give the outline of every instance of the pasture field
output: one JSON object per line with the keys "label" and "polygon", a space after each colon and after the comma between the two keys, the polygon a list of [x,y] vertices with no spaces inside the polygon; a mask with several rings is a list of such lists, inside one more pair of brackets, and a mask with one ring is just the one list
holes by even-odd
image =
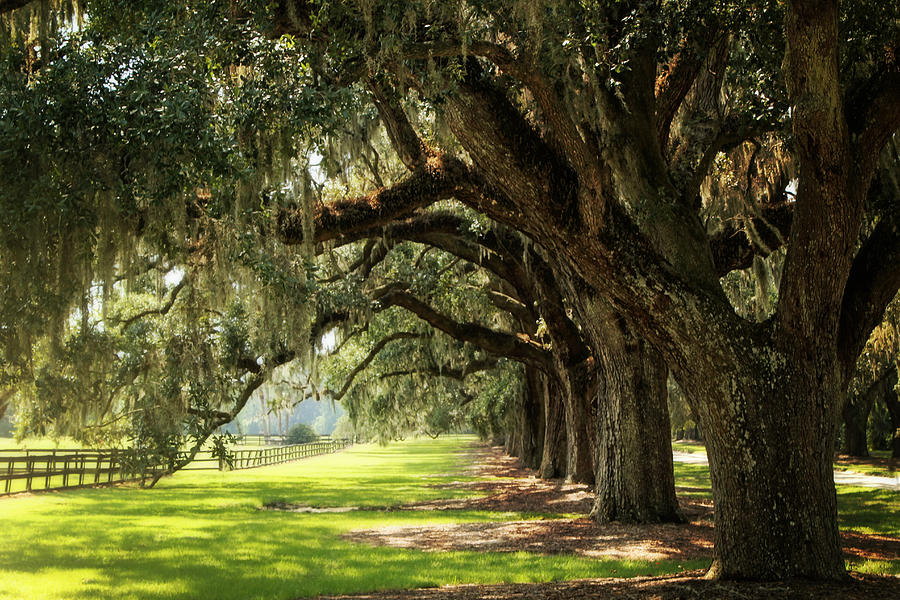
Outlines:
{"label": "pasture field", "polygon": [[181,472],[146,491],[127,486],[53,492],[0,499],[0,599],[122,598],[285,599],[328,593],[345,593],[460,583],[522,582],[674,572],[703,565],[590,559],[573,556],[544,556],[526,553],[429,552],[364,546],[339,539],[341,534],[353,529],[379,526],[541,518],[537,515],[467,511],[391,512],[367,510],[338,513],[294,513],[259,509],[268,503],[295,503],[318,507],[382,507],[460,495],[459,491],[432,485],[459,480],[464,461],[463,448],[472,438],[457,437],[390,444],[386,447],[364,445],[288,464],[238,472]]}
{"label": "pasture field", "polygon": [[[553,515],[463,510],[429,511],[387,511],[386,507],[471,494],[445,484],[471,479],[461,470],[467,466],[466,446],[473,439],[462,436],[394,443],[388,446],[356,445],[341,452],[270,467],[234,472],[200,471],[182,472],[161,481],[155,489],[143,490],[127,485],[0,498],[0,599],[29,599],[283,599],[464,583],[531,582],[673,573],[706,567],[706,561],[656,561],[593,559],[577,556],[463,551],[435,552],[363,545],[342,539],[341,535],[354,529],[423,524],[545,519]],[[900,503],[897,492],[839,488],[843,528],[900,537],[900,524],[894,522]],[[704,466],[675,464],[678,484],[700,497],[708,495],[709,478]],[[290,504],[321,508],[358,507],[361,511],[309,513],[261,510],[271,504]],[[852,566],[868,572],[897,573],[897,561]]]}

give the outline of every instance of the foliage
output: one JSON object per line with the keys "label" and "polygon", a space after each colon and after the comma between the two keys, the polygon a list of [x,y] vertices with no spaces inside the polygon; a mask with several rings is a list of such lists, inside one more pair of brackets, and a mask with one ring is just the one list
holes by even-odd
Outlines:
{"label": "foliage", "polygon": [[312,442],[318,440],[319,436],[313,428],[312,426],[304,423],[298,423],[291,428],[287,436],[287,443],[292,444],[302,444]]}

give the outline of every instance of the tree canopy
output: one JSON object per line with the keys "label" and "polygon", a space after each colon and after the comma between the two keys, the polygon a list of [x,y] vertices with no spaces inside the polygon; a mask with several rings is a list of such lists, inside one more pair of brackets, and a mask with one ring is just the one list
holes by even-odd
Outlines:
{"label": "tree canopy", "polygon": [[[868,1],[794,0],[790,2],[632,1],[425,1],[33,2],[1,1],[0,149],[2,230],[0,264],[3,383],[32,400],[34,428],[79,418],[82,426],[127,413],[137,400],[204,421],[196,440],[230,418],[277,365],[300,359],[311,374],[323,333],[341,331],[328,389],[391,431],[410,424],[437,431],[455,421],[463,404],[493,424],[534,411],[533,423],[564,416],[569,476],[597,478],[600,518],[677,517],[673,491],[656,487],[653,509],[633,503],[640,485],[661,480],[634,460],[636,424],[658,423],[665,412],[665,372],[672,371],[708,440],[716,508],[716,560],[711,574],[730,577],[843,576],[830,462],[836,423],[861,352],[900,286],[896,135],[900,123],[900,5]],[[527,405],[527,390],[544,386],[545,401]],[[666,459],[657,442],[643,451]]]}

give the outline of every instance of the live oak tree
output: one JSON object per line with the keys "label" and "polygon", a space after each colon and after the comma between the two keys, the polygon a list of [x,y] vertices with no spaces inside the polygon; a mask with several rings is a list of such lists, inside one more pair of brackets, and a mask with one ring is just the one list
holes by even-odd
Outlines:
{"label": "live oak tree", "polygon": [[[310,354],[308,299],[308,252],[284,251],[271,234],[272,220],[254,198],[262,180],[275,179],[282,185],[272,192],[272,203],[286,202],[303,195],[304,181],[282,176],[288,163],[272,159],[272,147],[283,142],[285,126],[274,100],[259,107],[260,97],[271,98],[265,85],[246,84],[236,95],[215,72],[215,61],[177,64],[177,44],[148,47],[132,41],[99,42],[98,31],[78,30],[68,1],[24,6],[23,12],[4,13],[28,3],[3,3],[1,109],[4,183],[0,195],[5,222],[0,242],[0,274],[4,289],[0,330],[3,394],[14,389],[23,433],[39,431],[78,435],[97,443],[131,443],[139,460],[173,469],[190,459],[180,451],[196,452],[218,427],[230,421],[276,365]],[[246,133],[246,122],[260,117],[266,111],[271,139]],[[182,276],[181,283],[165,285],[166,278]]]}
{"label": "live oak tree", "polygon": [[[900,123],[895,7],[848,3],[842,13],[835,1],[795,1],[781,8],[769,4],[719,11],[701,3],[685,6],[647,3],[521,5],[467,3],[464,13],[442,6],[418,12],[387,4],[338,5],[280,4],[273,15],[276,31],[307,40],[306,50],[321,63],[323,76],[342,83],[374,77],[397,91],[412,89],[438,112],[466,153],[464,159],[419,142],[399,120],[392,126],[395,146],[412,172],[403,183],[316,211],[318,239],[387,220],[451,196],[532,237],[587,285],[572,300],[585,320],[606,323],[608,304],[661,355],[687,391],[708,441],[717,518],[716,558],[710,574],[725,577],[841,577],[843,570],[831,467],[835,423],[855,359],[898,285],[898,239],[893,206],[872,215],[877,224],[867,236],[861,227],[879,154]],[[718,150],[773,126],[787,128],[797,177],[792,224],[778,300],[771,317],[759,322],[737,316],[719,285],[720,268],[698,213],[700,186]],[[691,105],[705,67],[718,60],[723,67],[716,90],[725,91],[711,111]],[[300,239],[289,218],[282,225],[284,239]]]}
{"label": "live oak tree", "polygon": [[[539,250],[516,233],[489,223],[480,223],[463,213],[440,209],[415,215],[377,229],[383,237],[377,246],[366,245],[367,257],[355,263],[368,266],[374,254],[391,256],[379,249],[404,239],[426,245],[467,261],[467,271],[488,272],[487,299],[453,300],[446,309],[436,308],[433,299],[427,303],[405,291],[411,286],[394,284],[376,288],[379,309],[399,304],[444,333],[482,348],[487,353],[521,362],[526,368],[517,426],[510,432],[512,449],[544,477],[564,476],[573,481],[597,483],[597,500],[593,513],[598,520],[661,521],[681,519],[674,491],[665,384],[666,373],[657,357],[648,357],[633,340],[623,341],[622,324],[618,321],[604,332],[603,354],[588,347],[584,334],[564,300],[569,290]],[[421,337],[400,326],[390,335],[382,333],[365,357],[349,373],[354,376],[380,353],[414,343]],[[474,323],[469,315],[488,311],[475,309],[479,304],[506,312],[515,336]],[[448,316],[449,306],[466,306],[463,318]],[[418,259],[414,270],[406,267],[407,278],[423,279]],[[342,242],[369,234],[364,230],[342,236]],[[459,284],[449,284],[444,289],[459,289]]]}
{"label": "live oak tree", "polygon": [[[896,198],[876,203],[878,157],[900,124],[897,3],[796,0],[786,3],[641,2],[460,2],[231,3],[218,14],[218,3],[96,2],[88,24],[127,55],[163,52],[163,65],[217,64],[189,52],[164,54],[173,39],[204,48],[191,24],[215,25],[222,44],[204,46],[214,55],[236,49],[235,77],[251,62],[293,93],[254,96],[284,110],[283,129],[306,126],[308,134],[339,137],[332,118],[360,105],[396,102],[402,110],[380,111],[397,154],[410,173],[392,185],[330,203],[295,209],[269,200],[259,184],[246,186],[278,218],[278,234],[286,242],[312,244],[385,224],[450,197],[533,239],[565,276],[568,301],[599,356],[611,327],[631,349],[643,345],[662,359],[684,390],[707,438],[716,515],[714,576],[765,579],[792,576],[835,579],[843,575],[831,465],[835,426],[857,356],[900,284]],[[789,211],[792,217],[777,300],[762,318],[737,315],[719,281],[739,257],[763,250],[750,227],[723,240],[711,235],[702,220],[704,185],[722,151],[769,133],[784,143],[795,177]],[[234,165],[217,151],[234,147],[209,138],[209,154],[180,153],[216,127],[170,131],[157,127],[143,154],[123,152],[119,127],[90,142],[105,151],[75,157],[57,151],[76,144],[53,135],[79,131],[77,118],[54,130],[25,102],[16,102],[17,117],[31,117],[43,137],[1,157],[16,166],[13,193],[65,189],[64,199],[91,197],[80,190],[108,180],[141,194],[108,194],[76,205],[90,216],[122,199],[167,196],[158,176],[165,157],[200,161],[175,175],[206,172],[215,202],[230,196],[222,174]],[[16,97],[70,97],[81,88],[54,71],[55,55],[42,45],[16,53],[21,65],[3,85]],[[128,232],[162,233],[168,214],[149,202],[134,202]],[[88,74],[99,65],[117,65],[94,81],[111,81],[157,64],[150,60],[91,60],[90,51],[82,63]],[[13,298],[47,297],[71,304],[85,283],[83,275],[70,285],[24,292]],[[427,138],[403,115],[421,110],[445,133]],[[197,119],[228,95],[215,91],[196,95]],[[187,70],[158,69],[170,73],[151,93],[173,89]],[[167,29],[147,48],[127,40]],[[151,125],[178,115],[178,105],[163,108]],[[84,98],[103,97],[109,86],[97,85]],[[37,323],[49,317],[30,306],[27,316]],[[5,329],[4,339],[13,357],[17,340]],[[32,214],[59,214],[56,205],[44,205]],[[274,52],[262,52],[266,38],[280,41]],[[20,236],[26,227],[11,230],[6,249]],[[248,131],[234,129],[236,139],[247,146]],[[783,185],[780,172],[770,176],[775,192]],[[264,81],[248,77],[247,94]],[[30,263],[42,275],[49,261]],[[20,7],[24,2],[3,2],[1,10]],[[37,221],[37,231],[53,230],[46,221]],[[47,170],[47,163],[74,169]],[[166,209],[184,214],[174,202]]]}

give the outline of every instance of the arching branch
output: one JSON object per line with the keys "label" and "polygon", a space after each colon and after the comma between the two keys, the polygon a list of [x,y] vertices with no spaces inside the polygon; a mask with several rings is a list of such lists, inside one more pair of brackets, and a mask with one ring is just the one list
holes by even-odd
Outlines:
{"label": "arching branch", "polygon": [[851,132],[855,135],[853,146],[855,154],[859,157],[859,169],[863,178],[874,170],[878,157],[888,140],[900,129],[900,42],[895,42],[894,47],[885,51],[890,57],[869,81],[848,93],[848,100],[844,109]]}
{"label": "arching branch", "polygon": [[0,0],[0,15],[23,7],[35,1],[36,0]]}
{"label": "arching branch", "polygon": [[170,292],[168,300],[161,306],[157,308],[149,309],[140,312],[124,320],[119,324],[122,330],[126,329],[133,323],[138,320],[150,315],[165,315],[170,311],[174,304],[180,291],[188,284],[188,276],[186,275],[175,285]]}
{"label": "arching branch", "polygon": [[761,212],[761,216],[751,218],[751,223],[765,247],[760,246],[746,234],[745,229],[740,223],[732,223],[710,238],[710,244],[716,269],[720,277],[734,270],[745,269],[751,266],[754,256],[765,256],[781,247],[789,237],[795,204],[784,202],[765,207]]}
{"label": "arching branch", "polygon": [[400,159],[410,171],[414,171],[425,164],[428,156],[431,152],[415,131],[395,96],[389,94],[380,83],[374,80],[370,80],[369,85],[376,108],[386,129],[394,149]]}
{"label": "arching branch", "polygon": [[505,357],[532,365],[543,370],[550,368],[552,356],[542,345],[523,334],[514,335],[495,331],[475,323],[460,323],[438,312],[399,286],[394,285],[382,292],[378,300],[384,306],[398,306],[408,310],[437,329],[460,341],[468,342],[492,354]]}
{"label": "arching branch", "polygon": [[535,321],[534,315],[524,303],[517,299],[497,290],[490,289],[486,292],[489,301],[497,308],[514,316],[522,322]]}
{"label": "arching branch", "polygon": [[838,347],[842,349],[841,359],[846,373],[850,373],[872,330],[882,321],[885,309],[900,289],[900,218],[895,216],[879,222],[858,253],[853,263],[843,297],[839,332],[840,340]]}
{"label": "arching branch", "polygon": [[[397,218],[410,214],[415,210],[442,200],[450,199],[459,193],[465,193],[471,175],[467,166],[460,161],[447,155],[431,155],[426,163],[405,179],[387,188],[381,188],[363,196],[317,205],[313,217],[317,243],[330,240],[359,239],[358,233],[386,224]],[[277,220],[278,235],[285,244],[300,244],[303,240],[303,220],[300,208],[280,211]]]}
{"label": "arching branch", "polygon": [[406,339],[417,339],[425,337],[424,334],[409,332],[397,332],[379,340],[362,361],[354,367],[348,375],[341,389],[335,392],[329,391],[331,396],[334,401],[338,401],[344,397],[350,388],[357,375],[365,369],[387,345],[395,341]]}

